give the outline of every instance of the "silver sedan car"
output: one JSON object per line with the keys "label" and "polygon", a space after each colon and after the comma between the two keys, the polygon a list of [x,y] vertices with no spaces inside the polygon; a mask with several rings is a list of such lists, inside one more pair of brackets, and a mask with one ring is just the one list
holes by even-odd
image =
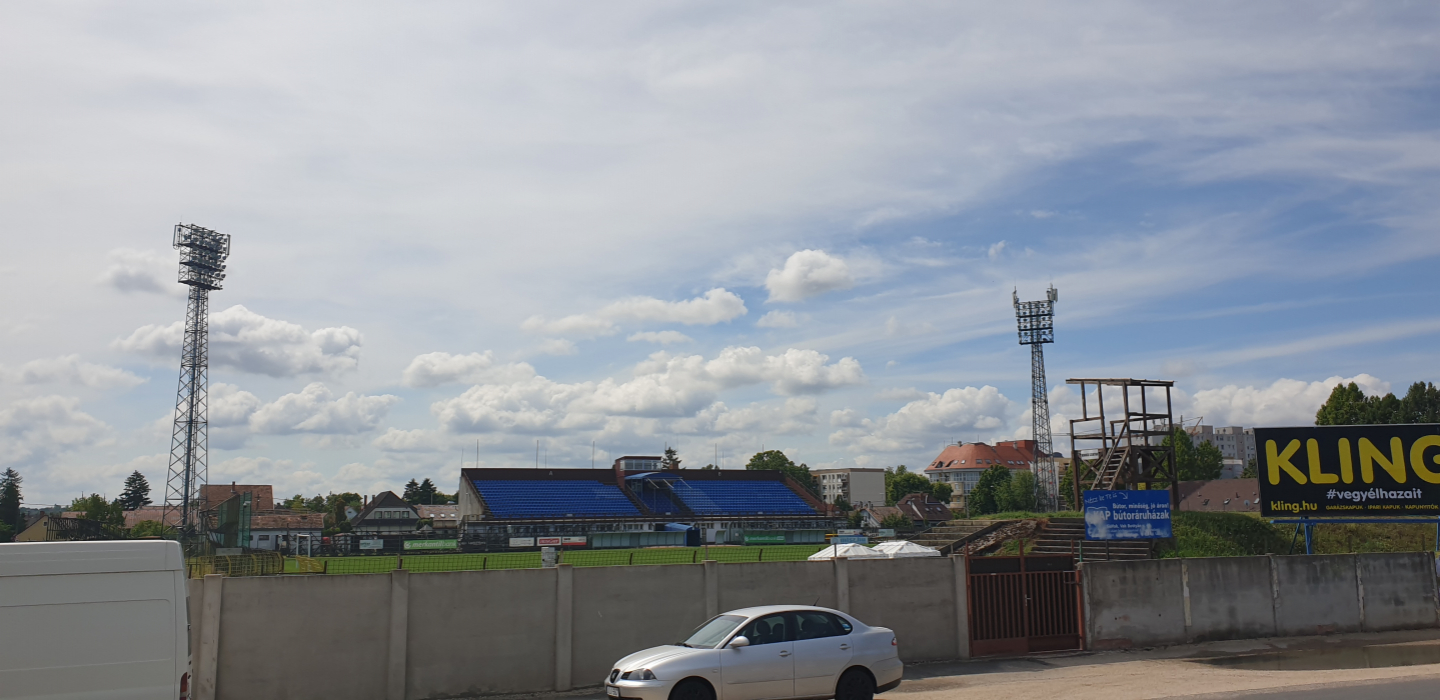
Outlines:
{"label": "silver sedan car", "polygon": [[804,606],[767,606],[735,610],[718,616],[701,625],[685,641],[636,652],[618,661],[605,680],[607,696],[629,700],[774,700],[796,698],[835,698],[839,700],[871,700],[875,693],[897,688],[904,672],[894,633],[889,629],[869,626],[844,613],[829,609]]}

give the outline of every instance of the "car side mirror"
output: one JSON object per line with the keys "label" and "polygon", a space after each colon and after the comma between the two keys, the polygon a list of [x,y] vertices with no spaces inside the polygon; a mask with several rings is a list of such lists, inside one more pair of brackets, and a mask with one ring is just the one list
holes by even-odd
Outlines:
{"label": "car side mirror", "polygon": [[746,636],[738,636],[733,638],[728,645],[731,648],[738,648],[747,646],[751,643]]}

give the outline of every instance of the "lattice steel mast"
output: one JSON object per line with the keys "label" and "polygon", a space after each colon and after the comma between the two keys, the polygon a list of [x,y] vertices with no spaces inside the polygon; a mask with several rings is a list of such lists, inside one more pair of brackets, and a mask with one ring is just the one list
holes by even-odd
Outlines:
{"label": "lattice steel mast", "polygon": [[1043,344],[1054,342],[1053,329],[1053,307],[1058,298],[1058,291],[1052,286],[1047,289],[1047,300],[1020,302],[1017,290],[1011,293],[1016,314],[1020,344],[1030,346],[1032,358],[1032,403],[1033,435],[1036,442],[1035,469],[1040,505],[1048,510],[1059,510],[1059,475],[1053,455],[1053,443],[1049,416],[1047,387],[1044,363]]}
{"label": "lattice steel mast", "polygon": [[208,479],[207,453],[208,293],[221,288],[230,249],[230,236],[197,226],[177,224],[174,230],[173,246],[180,251],[179,283],[190,286],[183,341],[181,365],[169,468],[165,498],[164,522],[175,526],[183,540],[194,540],[204,532],[198,501],[200,489]]}

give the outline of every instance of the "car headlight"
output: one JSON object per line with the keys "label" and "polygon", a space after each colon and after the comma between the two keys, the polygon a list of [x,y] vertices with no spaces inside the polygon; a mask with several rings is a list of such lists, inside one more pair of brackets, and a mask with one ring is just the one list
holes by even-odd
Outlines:
{"label": "car headlight", "polygon": [[657,680],[655,674],[649,669],[639,669],[641,670],[627,671],[620,677],[625,680],[640,680],[642,681]]}

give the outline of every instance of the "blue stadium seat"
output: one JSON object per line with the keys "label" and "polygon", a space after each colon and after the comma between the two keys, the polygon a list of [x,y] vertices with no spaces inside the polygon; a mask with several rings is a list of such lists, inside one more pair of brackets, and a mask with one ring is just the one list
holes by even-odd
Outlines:
{"label": "blue stadium seat", "polygon": [[475,480],[474,483],[492,516],[500,518],[542,518],[576,516],[641,516],[639,512],[617,486],[589,480],[563,481],[520,480]]}
{"label": "blue stadium seat", "polygon": [[714,516],[739,515],[816,515],[815,510],[784,483],[772,481],[675,481],[674,490],[687,507],[699,515]]}

